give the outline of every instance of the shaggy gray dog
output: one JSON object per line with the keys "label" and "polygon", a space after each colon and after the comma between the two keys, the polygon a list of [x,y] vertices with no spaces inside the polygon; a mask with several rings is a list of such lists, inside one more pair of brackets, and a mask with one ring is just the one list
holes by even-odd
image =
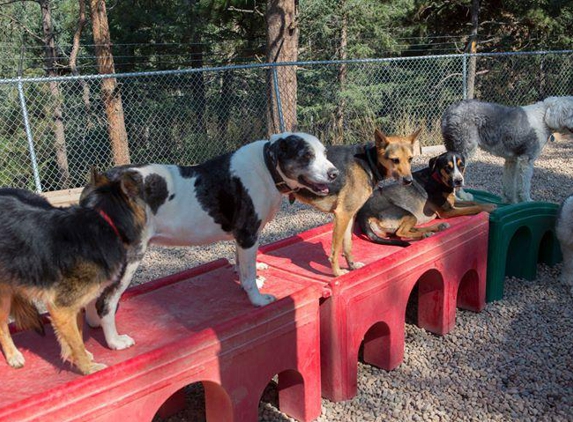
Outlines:
{"label": "shaggy gray dog", "polygon": [[[505,159],[503,179],[503,197],[506,202],[512,203],[531,201],[530,189],[534,163],[552,133],[573,134],[573,96],[568,97],[552,97],[528,106],[512,107],[475,100],[463,100],[452,105],[444,112],[441,123],[444,142],[447,150],[461,153],[470,160],[478,146],[490,153]],[[460,191],[458,195],[467,201],[472,199],[468,193]]]}
{"label": "shaggy gray dog", "polygon": [[563,256],[563,263],[561,277],[562,282],[566,285],[569,286],[571,294],[573,295],[573,194],[564,200],[558,212],[556,227],[556,235],[560,243]]}

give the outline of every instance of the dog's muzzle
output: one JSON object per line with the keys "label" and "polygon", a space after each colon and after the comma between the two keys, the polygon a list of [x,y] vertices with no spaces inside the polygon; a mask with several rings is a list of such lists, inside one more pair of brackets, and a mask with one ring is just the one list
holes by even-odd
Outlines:
{"label": "dog's muzzle", "polygon": [[408,186],[412,184],[413,182],[413,180],[411,176],[409,177],[403,177],[402,180],[402,184],[406,186]]}

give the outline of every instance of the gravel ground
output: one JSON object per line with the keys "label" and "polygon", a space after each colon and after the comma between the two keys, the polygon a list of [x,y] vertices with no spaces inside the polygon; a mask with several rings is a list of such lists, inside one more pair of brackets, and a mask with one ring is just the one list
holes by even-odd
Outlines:
{"label": "gravel ground", "polygon": [[[358,395],[351,401],[336,403],[323,399],[321,421],[573,421],[573,298],[558,280],[560,265],[553,267],[539,265],[537,279],[533,281],[510,278],[506,279],[504,300],[488,304],[485,310],[478,314],[458,310],[455,330],[443,337],[433,335],[412,324],[406,324],[405,361],[395,370],[389,372],[358,362]],[[561,140],[547,145],[537,164],[532,184],[533,200],[559,202],[573,192],[573,140]],[[198,248],[151,248],[135,278],[135,282],[139,283],[221,257],[233,258],[233,248],[228,242]],[[330,217],[298,204],[292,205],[284,204],[281,213],[264,231],[263,244],[286,237],[328,221]],[[500,194],[503,160],[480,151],[469,167],[466,176],[466,186]],[[199,384],[188,388],[189,407],[168,421],[205,421],[202,390]],[[292,421],[277,410],[276,384],[272,381],[263,395],[259,410],[259,419],[269,421]],[[414,161],[415,169],[424,166],[429,156],[419,156]]]}

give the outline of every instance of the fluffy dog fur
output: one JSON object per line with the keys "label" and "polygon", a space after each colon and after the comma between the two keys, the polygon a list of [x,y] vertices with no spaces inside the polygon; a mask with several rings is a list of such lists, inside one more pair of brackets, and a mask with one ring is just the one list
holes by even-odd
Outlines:
{"label": "fluffy dog fur", "polygon": [[[97,310],[94,303],[86,308],[87,321],[91,327],[102,326],[108,346],[113,349],[124,349],[134,344],[134,340],[126,335],[118,335],[115,323],[115,311],[121,294],[128,286],[144,255],[149,243],[170,246],[185,246],[209,244],[221,240],[234,240],[240,281],[252,304],[262,306],[276,300],[272,295],[261,294],[257,285],[256,260],[260,234],[265,225],[273,218],[280,206],[282,195],[304,188],[311,190],[321,197],[329,194],[329,183],[337,177],[338,171],[326,157],[325,148],[316,137],[303,133],[286,133],[272,136],[270,140],[257,141],[246,145],[234,152],[219,156],[197,166],[160,165],[156,164],[120,167],[109,170],[106,174],[113,180],[120,179],[125,172],[135,172],[142,177],[144,188],[144,199],[150,210],[149,225],[140,242],[129,249],[125,274],[115,290],[106,292],[99,300],[101,311]],[[92,186],[88,185],[81,195],[80,204],[91,191]]]}
{"label": "fluffy dog fur", "polygon": [[307,203],[322,211],[334,214],[334,222],[332,246],[330,260],[334,276],[339,276],[347,271],[340,268],[339,257],[342,249],[350,270],[360,268],[363,264],[359,262],[355,262],[352,256],[352,229],[355,215],[370,196],[375,188],[383,179],[393,178],[406,184],[412,183],[411,162],[413,155],[413,145],[418,135],[420,130],[406,137],[398,136],[387,136],[379,130],[375,130],[375,145],[333,146],[327,148],[327,157],[340,171],[340,176],[331,184],[328,195],[320,196],[306,189],[302,189],[295,193],[296,198],[303,202]]}
{"label": "fluffy dog fur", "polygon": [[490,212],[495,209],[495,205],[461,201],[455,201],[454,190],[464,185],[464,157],[460,153],[447,152],[437,157],[430,159],[428,167],[417,171],[413,173],[414,181],[412,185],[406,186],[397,184],[376,190],[370,198],[357,214],[357,222],[364,234],[375,243],[402,246],[408,246],[407,242],[395,239],[384,239],[391,234],[402,238],[417,239],[428,237],[449,227],[448,223],[440,223],[422,227],[415,226],[432,221],[437,217],[448,218],[464,215],[473,215],[483,211]]}
{"label": "fluffy dog fur", "polygon": [[20,189],[0,189],[0,234],[0,333],[0,343],[8,364],[17,369],[25,364],[24,357],[14,344],[8,326],[8,317],[14,315],[16,324],[22,328],[33,328],[42,333],[44,328],[37,310],[31,300],[39,300],[45,302],[61,348],[62,359],[71,361],[84,375],[103,369],[105,365],[94,362],[91,354],[85,350],[82,335],[83,320],[80,316],[81,309],[107,289],[113,289],[119,282],[126,268],[127,248],[139,242],[147,220],[145,204],[141,198],[141,178],[138,174],[126,173],[119,180],[112,182],[94,172],[94,188],[84,200],[85,207],[54,208],[41,196]]}
{"label": "fluffy dog fur", "polygon": [[[442,132],[446,150],[462,153],[467,159],[471,159],[478,146],[494,155],[505,158],[503,181],[503,196],[505,201],[511,203],[530,201],[531,180],[535,161],[553,132],[568,134],[573,133],[573,97],[552,97],[528,106],[513,107],[473,100],[464,100],[450,106],[444,113],[442,119]],[[471,199],[471,195],[460,191],[460,198]]]}
{"label": "fluffy dog fur", "polygon": [[556,227],[556,235],[560,243],[563,256],[561,279],[564,284],[569,287],[571,293],[573,296],[573,194],[564,200],[558,212]]}

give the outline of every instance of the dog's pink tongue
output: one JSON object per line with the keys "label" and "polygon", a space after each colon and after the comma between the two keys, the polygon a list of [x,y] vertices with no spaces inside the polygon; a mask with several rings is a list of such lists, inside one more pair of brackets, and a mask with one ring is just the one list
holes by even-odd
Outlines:
{"label": "dog's pink tongue", "polygon": [[317,184],[315,186],[320,193],[327,194],[329,193],[329,190],[328,185],[324,184]]}

